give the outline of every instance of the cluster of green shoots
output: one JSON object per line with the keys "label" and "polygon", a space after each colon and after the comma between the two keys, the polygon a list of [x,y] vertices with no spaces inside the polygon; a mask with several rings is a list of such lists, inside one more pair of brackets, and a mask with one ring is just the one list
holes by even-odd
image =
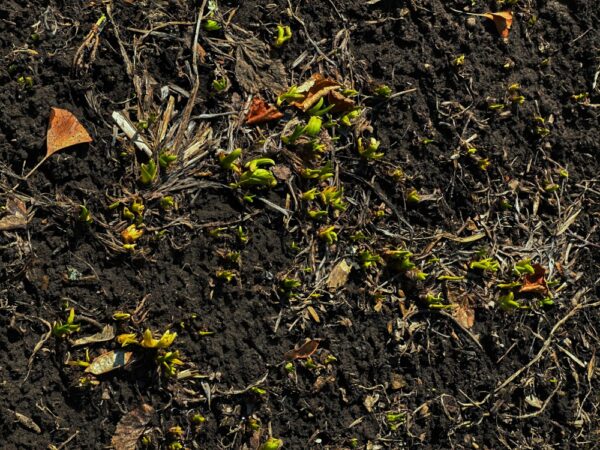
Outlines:
{"label": "cluster of green shoots", "polygon": [[312,202],[319,198],[322,208],[314,207],[309,208],[307,212],[310,218],[315,220],[327,218],[328,214],[328,208],[331,207],[335,214],[346,210],[347,204],[343,196],[343,189],[332,186],[327,186],[319,192],[318,188],[313,188],[301,194],[301,199],[308,202]]}
{"label": "cluster of green shoots", "polygon": [[[513,279],[496,284],[503,292],[499,297],[498,302],[500,307],[504,310],[526,309],[530,308],[527,305],[522,303],[515,295],[523,285],[523,278],[535,274],[535,269],[531,263],[531,259],[527,258],[515,263],[512,270]],[[542,307],[551,306],[555,303],[550,292],[545,292],[539,300],[538,305]]]}
{"label": "cluster of green shoots", "polygon": [[238,181],[230,185],[235,188],[243,188],[260,187],[271,188],[276,186],[277,182],[271,171],[263,167],[275,165],[275,161],[270,158],[256,158],[249,161],[243,165],[243,169],[238,161],[242,156],[242,150],[238,148],[229,153],[221,152],[218,155],[219,161],[222,168],[229,170],[238,175]]}
{"label": "cluster of green shoots", "polygon": [[185,364],[181,359],[178,351],[172,351],[166,350],[173,344],[178,334],[167,329],[158,339],[154,338],[152,331],[147,328],[142,335],[141,339],[138,339],[137,334],[133,333],[122,334],[117,337],[117,341],[124,347],[131,345],[138,345],[143,348],[148,349],[153,349],[157,351],[155,359],[157,363],[168,377],[172,377],[176,375],[178,366]]}
{"label": "cluster of green shoots", "polygon": [[53,335],[59,338],[63,338],[72,334],[79,331],[81,326],[78,324],[74,323],[75,316],[75,312],[74,308],[69,309],[69,314],[65,322],[58,321],[53,323],[52,330]]}
{"label": "cluster of green shoots", "polygon": [[393,271],[406,274],[418,281],[424,281],[428,275],[417,268],[415,263],[411,259],[413,255],[410,251],[403,249],[386,249],[383,253],[383,257],[386,262],[388,268]]}

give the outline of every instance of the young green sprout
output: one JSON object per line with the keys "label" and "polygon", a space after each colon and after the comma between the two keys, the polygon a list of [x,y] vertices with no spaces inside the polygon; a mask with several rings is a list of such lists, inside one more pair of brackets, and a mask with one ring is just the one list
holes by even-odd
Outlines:
{"label": "young green sprout", "polygon": [[404,422],[406,418],[406,414],[399,412],[397,413],[387,413],[386,416],[386,420],[391,430],[393,431],[397,430],[400,425]]}
{"label": "young green sprout", "polygon": [[167,352],[163,355],[160,355],[156,358],[159,365],[163,367],[167,376],[170,377],[174,377],[177,372],[176,365],[182,365],[185,363],[179,358],[179,354],[178,350],[173,352]]}
{"label": "young green sprout", "polygon": [[531,260],[528,258],[517,262],[513,268],[513,272],[518,276],[520,277],[524,275],[530,274],[534,274],[535,270],[531,264]]}
{"label": "young green sprout", "polygon": [[324,205],[328,205],[339,211],[344,211],[347,206],[343,199],[343,190],[341,189],[338,190],[335,186],[329,186],[324,188],[320,194],[320,198]]}
{"label": "young green sprout", "polygon": [[210,31],[208,32],[216,31],[220,30],[222,28],[218,21],[217,21],[213,19],[207,19],[203,22],[202,26],[205,31]]}
{"label": "young green sprout", "polygon": [[294,296],[293,291],[301,287],[301,283],[299,280],[292,278],[283,278],[280,282],[280,291],[285,297],[290,298]]}
{"label": "young green sprout", "polygon": [[335,105],[336,104],[332,104],[328,106],[323,106],[324,104],[324,98],[322,97],[314,106],[307,111],[307,113],[311,116],[322,116],[329,112]]}
{"label": "young green sprout", "polygon": [[465,55],[463,54],[461,54],[452,61],[452,65],[456,67],[460,67],[464,65],[465,61]]}
{"label": "young green sprout", "polygon": [[427,292],[427,293],[424,297],[424,299],[430,309],[446,309],[451,308],[454,306],[452,305],[442,303],[444,300],[441,293],[436,295],[431,292]]}
{"label": "young green sprout", "polygon": [[331,162],[329,162],[322,167],[317,169],[304,168],[301,173],[302,177],[309,179],[317,179],[320,181],[324,181],[334,176],[333,168]]}
{"label": "young green sprout", "polygon": [[297,139],[304,135],[310,137],[316,137],[320,132],[322,124],[322,119],[318,116],[311,116],[307,125],[303,126],[301,125],[297,125],[291,135],[281,137],[282,142],[287,145],[293,145]]}
{"label": "young green sprout", "polygon": [[472,269],[477,269],[481,270],[485,272],[497,272],[499,268],[499,263],[492,258],[483,258],[482,260],[476,261],[471,262],[469,266]]}
{"label": "young green sprout", "polygon": [[240,187],[244,188],[256,186],[259,187],[273,187],[277,185],[277,182],[271,171],[266,169],[258,168],[254,170],[248,170],[242,173],[238,182],[232,184],[232,187]]}
{"label": "young green sprout", "polygon": [[392,93],[392,89],[388,86],[384,84],[382,84],[377,86],[374,90],[374,92],[377,96],[386,98],[390,97]]}
{"label": "young green sprout", "polygon": [[384,252],[384,257],[386,260],[389,267],[396,271],[404,272],[416,268],[415,264],[410,260],[413,255],[410,251],[406,250],[398,249],[394,250],[390,249],[386,249]]}
{"label": "young green sprout", "polygon": [[240,173],[240,168],[235,162],[240,158],[242,154],[241,148],[237,148],[229,153],[221,152],[217,154],[221,167],[225,169]]}
{"label": "young green sprout", "polygon": [[414,189],[409,190],[406,195],[406,199],[407,203],[412,204],[416,204],[420,202],[421,200],[420,195],[419,195],[417,190],[413,188]]}
{"label": "young green sprout", "polygon": [[237,228],[236,232],[238,240],[241,244],[246,244],[249,240],[250,238],[248,234],[243,228],[241,225]]}
{"label": "young green sprout", "polygon": [[322,228],[318,231],[318,235],[320,239],[324,241],[329,245],[331,245],[338,241],[338,236],[336,232],[335,231],[336,226],[327,226]]}
{"label": "young green sprout", "polygon": [[256,171],[259,167],[264,166],[268,166],[275,165],[275,161],[269,158],[257,158],[247,162],[244,166],[245,168],[252,172]]}
{"label": "young green sprout", "polygon": [[85,205],[80,205],[80,209],[78,217],[78,219],[80,222],[90,225],[93,221],[90,211],[89,210]]}
{"label": "young green sprout", "polygon": [[265,442],[260,446],[258,450],[280,450],[283,446],[283,441],[280,439],[272,437],[269,437],[266,442]]}
{"label": "young green sprout", "polygon": [[151,158],[147,164],[142,163],[140,167],[140,182],[145,185],[149,185],[157,178],[158,174],[158,168],[156,164]]}
{"label": "young green sprout", "polygon": [[323,219],[327,217],[328,213],[326,210],[310,209],[307,212],[307,213],[311,219],[316,220]]}
{"label": "young green sprout", "polygon": [[362,111],[362,109],[361,108],[357,108],[353,110],[348,112],[341,116],[339,120],[341,124],[347,127],[353,126],[352,125],[352,121],[359,117]]}
{"label": "young green sprout", "polygon": [[152,333],[150,329],[146,329],[143,334],[142,339],[139,344],[144,348],[153,349],[163,349],[167,348],[172,345],[178,334],[167,329],[159,339],[154,339]]}
{"label": "young green sprout", "polygon": [[519,309],[523,308],[523,306],[514,299],[514,294],[512,291],[507,294],[499,297],[499,305],[502,309],[506,311],[510,310]]}
{"label": "young green sprout", "polygon": [[171,209],[174,208],[175,204],[175,199],[171,196],[165,196],[160,199],[159,203],[161,208],[162,209],[166,211]]}
{"label": "young green sprout", "polygon": [[309,190],[302,193],[301,195],[301,199],[305,201],[314,201],[318,193],[317,188],[313,188]]}
{"label": "young green sprout", "polygon": [[282,47],[284,43],[291,39],[292,35],[291,27],[289,26],[277,25],[277,35],[275,40],[273,44],[274,47],[278,48]]}
{"label": "young green sprout", "polygon": [[126,229],[121,232],[121,236],[125,244],[132,244],[140,238],[143,234],[143,230],[137,228],[135,224],[131,224]]}
{"label": "young green sprout", "polygon": [[380,145],[379,141],[372,137],[369,139],[369,143],[365,147],[362,137],[358,139],[358,152],[360,156],[367,160],[374,160],[382,158],[385,154],[382,152],[377,151]]}
{"label": "young green sprout", "polygon": [[368,250],[364,250],[359,253],[360,265],[365,269],[376,266],[376,265],[381,263],[381,258],[379,255],[375,254]]}
{"label": "young green sprout", "polygon": [[74,321],[75,313],[74,308],[70,308],[69,315],[65,323],[59,322],[54,322],[52,328],[52,334],[58,338],[62,338],[80,330],[80,324],[75,324]]}
{"label": "young green sprout", "polygon": [[290,103],[301,100],[305,99],[305,94],[298,91],[298,86],[291,86],[288,91],[279,95],[276,102],[277,106],[281,106],[284,101]]}
{"label": "young green sprout", "polygon": [[234,272],[230,270],[218,270],[216,273],[217,280],[218,279],[227,283],[231,283],[232,281],[235,277],[236,276]]}
{"label": "young green sprout", "polygon": [[168,152],[168,151],[164,151],[160,153],[159,158],[159,166],[164,169],[166,169],[173,163],[177,160],[177,156],[174,154]]}
{"label": "young green sprout", "polygon": [[217,78],[212,81],[212,87],[215,91],[219,93],[222,92],[226,90],[228,86],[228,82],[227,78],[223,77],[219,78]]}

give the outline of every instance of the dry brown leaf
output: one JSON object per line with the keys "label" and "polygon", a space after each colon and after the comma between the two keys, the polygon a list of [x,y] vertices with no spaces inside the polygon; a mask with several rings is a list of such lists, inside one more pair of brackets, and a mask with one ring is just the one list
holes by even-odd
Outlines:
{"label": "dry brown leaf", "polygon": [[75,116],[67,110],[58,108],[52,108],[51,110],[47,135],[47,153],[46,158],[58,151],[79,144],[92,142],[93,140],[85,128],[79,122]]}
{"label": "dry brown leaf", "polygon": [[511,27],[512,27],[513,17],[512,13],[509,11],[504,11],[495,13],[489,12],[481,15],[493,21],[495,25],[498,32],[502,38],[508,38]]}
{"label": "dry brown leaf", "polygon": [[252,100],[248,114],[246,118],[246,123],[249,125],[254,125],[276,120],[282,118],[283,114],[273,105],[267,104],[264,100],[257,96],[254,96]]}
{"label": "dry brown leaf", "polygon": [[548,288],[546,283],[545,276],[546,270],[539,264],[533,264],[534,272],[533,274],[528,274],[525,276],[523,284],[519,292],[523,293],[544,294],[548,294]]}
{"label": "dry brown leaf", "polygon": [[329,275],[327,282],[327,288],[334,291],[346,284],[348,278],[352,268],[344,258],[335,266]]}
{"label": "dry brown leaf", "polygon": [[115,337],[115,333],[114,328],[110,325],[106,325],[101,332],[85,337],[76,340],[73,344],[73,346],[79,346],[94,343],[110,341]]}
{"label": "dry brown leaf", "polygon": [[255,38],[251,38],[239,44],[236,51],[236,62],[235,71],[236,79],[242,88],[246,91],[253,94],[266,90],[273,92],[280,92],[284,90],[287,83],[286,78],[286,71],[285,67],[281,61],[269,58],[270,48],[263,42]]}
{"label": "dry brown leaf", "polygon": [[474,324],[475,317],[474,310],[470,306],[466,305],[459,305],[453,309],[453,315],[457,322],[465,328],[470,329]]}
{"label": "dry brown leaf", "polygon": [[330,112],[334,113],[338,113],[345,112],[353,110],[355,106],[355,102],[350,98],[346,97],[341,93],[337,91],[330,91],[327,98],[330,105],[332,104],[335,105]]}
{"label": "dry brown leaf", "polygon": [[309,340],[296,349],[291,350],[285,353],[283,357],[287,360],[304,359],[309,357],[314,354],[317,349],[319,344],[319,340]]}
{"label": "dry brown leaf", "polygon": [[340,88],[340,85],[334,80],[326,78],[317,73],[312,76],[309,80],[298,87],[298,92],[307,94],[302,101],[291,103],[295,106],[305,112],[317,103],[321,98],[326,96],[331,92]]}
{"label": "dry brown leaf", "polygon": [[142,435],[147,425],[150,421],[155,412],[153,407],[147,404],[142,405],[123,416],[117,425],[116,429],[111,441],[112,446],[117,450],[135,450],[139,439]]}
{"label": "dry brown leaf", "polygon": [[312,306],[308,306],[307,309],[307,310],[311,317],[316,323],[320,323],[320,318],[316,311]]}
{"label": "dry brown leaf", "polygon": [[94,375],[101,375],[123,367],[124,367],[131,362],[133,353],[129,351],[119,350],[115,350],[103,354],[94,359],[90,365],[84,370]]}
{"label": "dry brown leaf", "polygon": [[17,198],[8,198],[6,202],[6,211],[10,214],[0,219],[0,231],[7,231],[25,228],[28,222],[28,216],[26,207],[22,201]]}
{"label": "dry brown leaf", "polygon": [[42,432],[41,428],[30,418],[29,417],[17,412],[18,411],[14,411],[14,414],[17,421],[26,428],[38,434]]}

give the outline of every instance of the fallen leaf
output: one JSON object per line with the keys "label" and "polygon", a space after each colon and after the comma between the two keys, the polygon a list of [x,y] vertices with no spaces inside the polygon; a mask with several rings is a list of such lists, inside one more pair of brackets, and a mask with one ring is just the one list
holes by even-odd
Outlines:
{"label": "fallen leaf", "polygon": [[519,292],[523,293],[546,294],[548,293],[548,289],[545,278],[545,269],[539,264],[533,264],[534,272],[533,274],[528,274],[525,276],[523,284]]}
{"label": "fallen leaf", "polygon": [[473,309],[467,305],[463,305],[459,304],[453,310],[453,315],[457,322],[465,328],[470,329],[474,324],[475,317]]}
{"label": "fallen leaf", "polygon": [[251,93],[257,93],[264,89],[273,92],[279,92],[283,91],[287,83],[286,78],[286,68],[280,60],[274,60],[269,57],[270,48],[264,43],[256,38],[251,38],[240,43],[237,48],[236,53],[236,62],[235,71],[236,79],[243,89]]}
{"label": "fallen leaf", "polygon": [[23,202],[17,198],[8,198],[6,202],[6,211],[10,214],[0,219],[0,231],[7,231],[25,228],[28,222],[27,210]]}
{"label": "fallen leaf", "polygon": [[110,341],[115,337],[115,333],[114,328],[110,325],[106,325],[101,332],[88,336],[78,339],[73,343],[73,346],[79,346],[94,343]]}
{"label": "fallen leaf", "polygon": [[291,350],[285,353],[283,357],[287,360],[304,359],[309,357],[314,354],[317,349],[319,344],[319,340],[309,340],[296,349]]}
{"label": "fallen leaf", "polygon": [[129,351],[119,350],[115,350],[103,354],[94,359],[91,364],[84,370],[94,375],[101,375],[123,367],[130,363],[132,358],[133,353]]}
{"label": "fallen leaf", "polygon": [[143,404],[137,408],[130,411],[122,417],[117,426],[111,441],[112,446],[117,450],[135,450],[139,439],[142,435],[147,425],[150,421],[155,412],[153,407],[147,404]]}
{"label": "fallen leaf", "polygon": [[283,113],[282,113],[273,105],[269,105],[263,100],[259,97],[255,95],[252,100],[250,107],[249,112],[246,118],[246,122],[248,125],[252,125],[264,123],[270,121],[277,120],[283,117]]}
{"label": "fallen leaf", "polygon": [[67,110],[58,108],[52,108],[51,110],[47,135],[47,153],[46,158],[58,151],[78,144],[92,142],[93,140],[86,130],[72,113]]}
{"label": "fallen leaf", "polygon": [[286,181],[290,179],[292,175],[292,171],[291,170],[288,166],[280,164],[276,164],[276,165],[271,167],[271,171],[276,178],[282,181]]}
{"label": "fallen leaf", "polygon": [[312,76],[309,80],[298,87],[297,91],[300,93],[307,93],[302,101],[291,103],[295,106],[305,112],[317,103],[322,98],[326,96],[331,92],[340,88],[340,84],[331,79],[326,78],[317,73]]}
{"label": "fallen leaf", "polygon": [[369,413],[372,412],[374,407],[377,403],[379,399],[379,394],[371,394],[373,395],[368,395],[364,398],[363,403],[366,409]]}
{"label": "fallen leaf", "polygon": [[327,98],[330,105],[332,104],[335,105],[330,112],[334,113],[338,113],[345,112],[353,110],[355,106],[355,102],[350,98],[346,97],[339,92],[334,90],[329,92]]}
{"label": "fallen leaf", "polygon": [[332,290],[336,290],[342,286],[346,284],[347,280],[352,268],[344,258],[334,267],[329,276],[327,280],[327,285],[328,289]]}
{"label": "fallen leaf", "polygon": [[493,21],[495,25],[498,32],[502,38],[508,38],[510,30],[512,26],[513,17],[511,11],[504,11],[495,13],[489,12],[481,15]]}

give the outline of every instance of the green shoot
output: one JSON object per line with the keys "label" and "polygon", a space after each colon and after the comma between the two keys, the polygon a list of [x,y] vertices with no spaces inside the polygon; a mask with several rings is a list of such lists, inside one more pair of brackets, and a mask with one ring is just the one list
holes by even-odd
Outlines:
{"label": "green shoot", "polygon": [[451,308],[454,306],[452,305],[442,303],[444,300],[441,294],[436,295],[428,291],[424,299],[430,309],[446,309]]}
{"label": "green shoot", "polygon": [[236,276],[234,272],[230,270],[218,270],[216,273],[216,278],[220,280],[227,283],[231,283],[232,281],[235,277]]}
{"label": "green shoot", "polygon": [[452,65],[456,67],[460,67],[464,65],[465,61],[465,55],[463,54],[461,54],[452,61]]}
{"label": "green shoot", "polygon": [[165,372],[168,377],[174,377],[177,371],[176,366],[179,365],[184,365],[183,361],[179,359],[179,354],[178,350],[173,352],[167,352],[163,355],[159,355],[156,359],[160,366],[164,368]]}
{"label": "green shoot", "polygon": [[381,257],[378,255],[373,253],[368,250],[365,250],[359,253],[360,265],[365,269],[376,266],[377,264],[381,263]]}
{"label": "green shoot", "polygon": [[159,339],[154,339],[152,333],[150,329],[146,329],[143,334],[142,341],[141,339],[140,344],[143,348],[156,349],[163,349],[167,348],[171,346],[178,334],[167,329]]}
{"label": "green shoot", "polygon": [[329,162],[324,166],[317,169],[304,168],[301,173],[304,178],[311,179],[317,179],[320,181],[324,181],[334,176],[334,174],[331,162]]}
{"label": "green shoot", "polygon": [[324,241],[329,245],[331,245],[338,241],[338,236],[336,232],[335,231],[336,226],[328,226],[322,228],[318,231],[318,235],[320,239]]}
{"label": "green shoot", "polygon": [[287,26],[277,25],[277,36],[274,43],[273,44],[274,47],[278,48],[282,47],[284,43],[291,39],[292,35],[291,27]]}
{"label": "green shoot", "polygon": [[392,89],[388,86],[384,84],[381,84],[374,89],[374,92],[377,96],[386,98],[390,97],[392,93]]}
{"label": "green shoot", "polygon": [[221,167],[228,170],[233,170],[235,173],[240,171],[239,167],[235,164],[237,160],[241,157],[242,153],[241,148],[237,148],[228,154],[221,152],[217,155],[219,159]]}
{"label": "green shoot", "polygon": [[222,92],[226,90],[228,86],[228,82],[227,78],[223,77],[222,78],[214,79],[212,82],[212,88],[217,92]]}
{"label": "green shoot", "polygon": [[406,195],[406,199],[407,203],[412,204],[416,204],[420,202],[421,200],[420,195],[419,195],[417,190],[413,188],[414,189],[409,190],[407,194]]}
{"label": "green shoot", "polygon": [[167,169],[171,164],[177,160],[177,156],[174,154],[170,153],[166,151],[164,151],[160,153],[158,161],[159,161],[159,166],[164,169]]}
{"label": "green shoot", "polygon": [[285,278],[281,280],[281,289],[284,291],[289,292],[300,287],[302,283],[298,280],[293,278]]}
{"label": "green shoot", "polygon": [[269,158],[256,158],[246,163],[244,167],[250,171],[253,172],[258,168],[262,166],[269,165],[275,165],[275,161]]}
{"label": "green shoot", "polygon": [[485,272],[497,272],[499,268],[499,263],[492,258],[483,258],[482,260],[476,261],[471,262],[469,266],[472,269],[477,269],[481,270]]}
{"label": "green shoot", "polygon": [[341,124],[347,127],[353,126],[352,125],[352,121],[359,117],[362,111],[360,108],[357,108],[353,110],[348,112],[341,116],[340,121]]}
{"label": "green shoot", "polygon": [[156,164],[151,158],[147,164],[141,164],[140,175],[140,182],[145,185],[149,185],[157,178],[158,174],[158,168]]}
{"label": "green shoot", "polygon": [[165,196],[160,199],[159,204],[161,208],[162,209],[166,211],[172,209],[175,205],[175,201],[173,197],[171,196]]}
{"label": "green shoot", "polygon": [[318,192],[316,188],[313,188],[309,190],[302,193],[301,195],[301,199],[305,201],[311,201],[315,200],[316,197]]}
{"label": "green shoot", "polygon": [[406,250],[397,249],[397,250],[386,249],[384,252],[384,257],[387,261],[388,266],[396,271],[403,272],[414,269],[417,266],[410,260],[413,255],[410,251]]}
{"label": "green shoot", "polygon": [[283,440],[272,437],[269,437],[266,442],[261,445],[258,450],[280,450],[283,446]]}
{"label": "green shoot", "polygon": [[243,187],[243,188],[255,186],[266,187],[273,187],[277,185],[277,181],[273,175],[269,170],[259,168],[253,171],[249,170],[243,173],[237,183],[232,184],[233,187]]}
{"label": "green shoot", "polygon": [[213,19],[207,19],[203,22],[202,26],[205,31],[217,31],[221,29],[222,28],[218,21],[217,21]]}
{"label": "green shoot", "polygon": [[507,294],[499,297],[499,305],[502,309],[506,311],[511,310],[523,308],[523,306],[518,302],[514,299],[514,294],[512,291]]}
{"label": "green shoot", "polygon": [[78,220],[83,223],[87,224],[91,224],[93,221],[91,214],[88,208],[84,205],[80,205],[80,209],[78,217]]}
{"label": "green shoot", "polygon": [[358,139],[358,152],[360,156],[367,160],[374,160],[382,158],[385,154],[377,151],[380,145],[379,141],[372,137],[371,137],[367,146],[363,145],[363,139],[361,138]]}
{"label": "green shoot", "polygon": [[242,226],[238,226],[237,231],[237,237],[239,241],[241,244],[245,244],[248,242],[250,238],[247,232],[244,230]]}
{"label": "green shoot", "polygon": [[307,113],[311,116],[322,116],[329,112],[336,105],[332,104],[326,107],[323,107],[324,102],[324,98],[322,97],[314,106],[307,111]]}
{"label": "green shoot", "polygon": [[340,211],[344,211],[347,206],[343,199],[343,192],[340,188],[339,190],[334,186],[328,186],[320,193],[320,197],[323,203],[323,204],[331,206],[335,209]]}
{"label": "green shoot", "polygon": [[293,145],[296,140],[300,137],[304,135],[310,137],[314,137],[318,135],[321,129],[322,123],[322,119],[318,116],[311,116],[306,126],[297,125],[291,135],[281,137],[282,142],[287,145]]}
{"label": "green shoot", "polygon": [[312,209],[307,211],[308,214],[311,219],[316,220],[322,219],[326,217],[327,217],[328,213],[326,210],[322,210]]}
{"label": "green shoot", "polygon": [[80,330],[80,324],[75,324],[74,321],[75,313],[74,308],[71,308],[67,319],[65,323],[59,322],[54,322],[52,328],[52,334],[58,338],[62,338]]}
{"label": "green shoot", "polygon": [[398,412],[400,413],[387,413],[386,416],[386,420],[391,430],[394,431],[398,429],[401,424],[405,422],[406,418],[406,414],[402,413]]}
{"label": "green shoot", "polygon": [[520,277],[527,274],[534,274],[535,270],[531,264],[530,265],[531,261],[529,258],[522,260],[515,264],[514,268],[513,266],[513,271],[516,275]]}
{"label": "green shoot", "polygon": [[288,91],[284,93],[279,95],[276,102],[279,107],[285,101],[291,103],[296,101],[303,100],[305,96],[305,94],[298,91],[298,86],[291,86]]}

